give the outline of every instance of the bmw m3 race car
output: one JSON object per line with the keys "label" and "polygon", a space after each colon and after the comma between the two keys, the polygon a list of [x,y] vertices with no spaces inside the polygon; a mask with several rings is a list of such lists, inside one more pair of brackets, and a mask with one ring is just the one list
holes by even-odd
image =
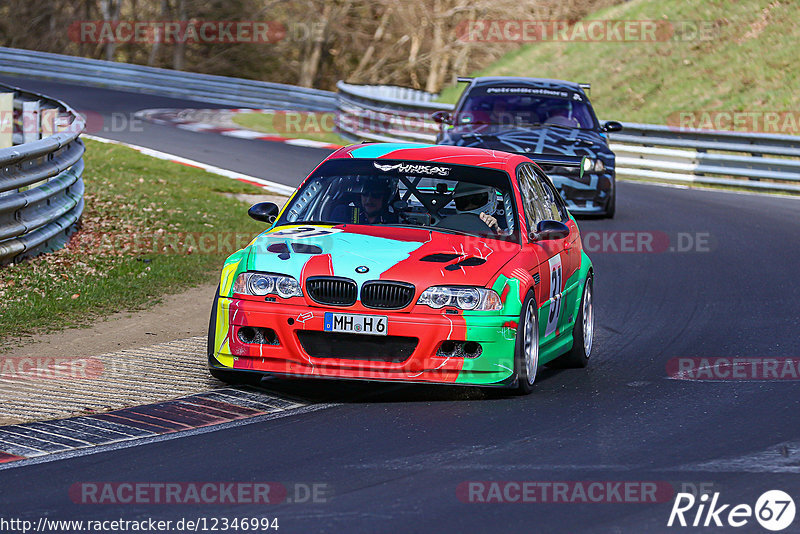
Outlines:
{"label": "bmw m3 race car", "polygon": [[446,112],[435,112],[433,118],[443,126],[437,138],[437,144],[490,148],[525,155],[537,162],[552,180],[567,203],[569,210],[576,214],[590,214],[613,217],[615,212],[615,156],[609,147],[606,133],[620,131],[623,125],[614,121],[599,124],[582,84],[559,80],[512,77],[459,78],[469,83],[461,96],[453,114]]}
{"label": "bmw m3 race car", "polygon": [[245,382],[266,374],[299,377],[503,386],[529,393],[539,366],[559,358],[565,366],[584,367],[591,353],[594,323],[592,263],[582,249],[578,227],[550,180],[534,162],[522,156],[485,149],[416,144],[359,144],[337,150],[314,169],[280,211],[274,203],[252,205],[249,215],[271,226],[225,261],[208,328],[208,356],[211,375],[230,383]]}

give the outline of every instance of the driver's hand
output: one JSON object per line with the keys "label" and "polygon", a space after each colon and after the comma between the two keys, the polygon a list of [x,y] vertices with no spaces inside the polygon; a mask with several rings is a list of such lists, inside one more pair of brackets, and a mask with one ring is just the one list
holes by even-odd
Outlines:
{"label": "driver's hand", "polygon": [[481,212],[479,215],[480,219],[488,226],[494,230],[495,232],[499,233],[501,229],[500,228],[495,217],[486,213]]}

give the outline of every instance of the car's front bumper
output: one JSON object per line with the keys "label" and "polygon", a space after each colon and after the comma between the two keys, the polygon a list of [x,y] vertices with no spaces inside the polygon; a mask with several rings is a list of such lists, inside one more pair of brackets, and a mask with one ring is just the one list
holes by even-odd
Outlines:
{"label": "car's front bumper", "polygon": [[568,209],[574,214],[602,214],[606,212],[613,195],[615,184],[614,172],[598,173],[587,173],[580,179],[577,170],[573,172],[548,172],[548,176],[566,201]]}
{"label": "car's front bumper", "polygon": [[[514,358],[517,318],[483,312],[478,315],[397,312],[374,310],[370,314],[388,316],[387,336],[348,334],[349,346],[358,348],[358,357],[351,357],[335,345],[338,336],[324,330],[324,312],[351,313],[348,309],[303,306],[220,297],[217,306],[214,345],[209,364],[214,368],[307,377],[477,385],[511,385],[515,382]],[[481,351],[478,357],[448,356],[436,355],[441,343],[446,340],[471,341],[481,344]],[[277,338],[277,344],[245,344],[239,338],[239,329],[247,326],[273,329]],[[386,361],[391,344],[400,338],[418,340],[409,356],[402,361]],[[321,356],[310,349],[307,336],[301,341],[299,332],[312,332],[311,337],[324,341],[330,335],[332,355]],[[360,338],[364,339],[366,350],[358,343]]]}

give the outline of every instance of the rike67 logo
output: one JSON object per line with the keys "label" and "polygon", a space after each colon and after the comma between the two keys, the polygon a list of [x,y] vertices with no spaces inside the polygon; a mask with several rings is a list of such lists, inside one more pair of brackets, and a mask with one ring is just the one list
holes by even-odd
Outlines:
{"label": "rike67 logo", "polygon": [[796,511],[794,500],[786,492],[779,490],[771,490],[762,494],[757,500],[754,507],[747,504],[728,504],[720,502],[720,493],[716,492],[711,496],[703,493],[698,499],[690,493],[678,493],[672,507],[667,526],[696,527],[741,527],[749,524],[754,519],[764,528],[771,531],[781,531],[790,526],[794,520]]}

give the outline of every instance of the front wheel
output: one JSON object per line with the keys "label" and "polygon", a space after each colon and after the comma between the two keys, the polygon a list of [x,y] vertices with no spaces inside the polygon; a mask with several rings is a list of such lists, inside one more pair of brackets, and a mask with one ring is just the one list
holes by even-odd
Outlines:
{"label": "front wheel", "polygon": [[253,372],[221,369],[212,366],[217,363],[214,357],[216,343],[215,338],[217,310],[220,290],[218,286],[213,301],[208,330],[207,349],[207,353],[209,365],[209,373],[215,378],[227,384],[234,385],[242,384],[249,385],[258,385],[261,380],[261,375]]}
{"label": "front wheel", "polygon": [[515,365],[518,382],[517,393],[522,395],[531,393],[535,380],[539,362],[539,337],[538,310],[533,293],[529,293],[524,302],[517,331],[515,350]]}
{"label": "front wheel", "polygon": [[605,218],[610,218],[608,219],[614,218],[615,213],[616,209],[616,196],[615,185],[611,190],[609,199],[608,200],[606,210],[603,216]]}
{"label": "front wheel", "polygon": [[587,367],[592,350],[594,327],[593,288],[593,278],[591,272],[587,277],[585,284],[578,315],[573,330],[573,344],[571,350],[565,354],[560,359],[565,367],[576,368],[582,368]]}

